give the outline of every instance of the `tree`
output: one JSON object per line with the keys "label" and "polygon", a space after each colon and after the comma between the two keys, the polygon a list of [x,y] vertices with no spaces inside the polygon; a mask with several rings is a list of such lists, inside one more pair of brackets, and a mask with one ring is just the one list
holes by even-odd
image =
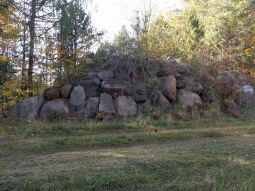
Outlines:
{"label": "tree", "polygon": [[15,73],[12,62],[9,57],[10,55],[11,57],[9,47],[11,43],[17,36],[17,32],[18,32],[17,28],[14,23],[18,21],[12,17],[14,11],[13,2],[9,0],[4,1],[0,2],[0,37],[1,43],[0,52],[0,101],[2,113],[3,113],[4,107],[4,103],[6,102],[6,98],[4,95],[4,86],[12,77]]}
{"label": "tree", "polygon": [[84,55],[89,52],[91,47],[99,38],[103,34],[95,31],[91,24],[91,20],[90,15],[86,13],[85,9],[80,6],[80,0],[75,0],[69,3],[65,1],[58,1],[59,19],[59,31],[58,38],[59,44],[58,65],[57,69],[58,73],[58,82],[65,78],[69,79],[76,73],[74,72],[80,70],[77,68],[83,67],[82,64],[86,63],[87,58]]}
{"label": "tree", "polygon": [[135,39],[131,37],[131,36],[125,26],[122,26],[121,30],[119,32],[116,36],[113,41],[113,45],[115,52],[119,54],[120,55],[133,55],[135,50]]}
{"label": "tree", "polygon": [[151,22],[149,33],[149,54],[169,58],[181,58],[183,61],[190,62],[195,58],[198,62],[203,63],[216,65],[218,68],[226,70],[240,70],[240,63],[244,63],[244,52],[245,48],[250,47],[247,37],[252,37],[254,30],[255,24],[249,22],[254,19],[254,1],[250,0],[235,1],[233,0],[228,1],[220,0],[205,1],[203,0],[188,0],[186,6],[186,7],[181,10],[171,10],[167,16],[159,16]]}

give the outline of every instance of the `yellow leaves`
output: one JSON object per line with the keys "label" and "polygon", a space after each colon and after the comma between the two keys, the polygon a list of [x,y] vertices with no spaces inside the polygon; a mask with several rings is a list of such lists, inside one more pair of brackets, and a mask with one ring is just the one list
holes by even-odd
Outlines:
{"label": "yellow leaves", "polygon": [[0,36],[6,38],[17,35],[18,31],[18,28],[16,24],[14,23],[17,23],[16,19],[12,16],[13,12],[13,8],[11,7],[7,7],[9,8],[1,9],[0,12],[0,28],[2,29],[2,33],[0,33]]}
{"label": "yellow leaves", "polygon": [[2,87],[2,91],[1,93],[4,100],[7,100],[4,103],[4,108],[8,108],[11,105],[15,104],[15,102],[19,100],[28,95],[28,92],[24,91],[23,91],[20,89],[21,79],[17,79],[13,78],[5,82]]}
{"label": "yellow leaves", "polygon": [[255,46],[255,35],[253,35],[250,39],[250,44],[253,46]]}
{"label": "yellow leaves", "polygon": [[253,49],[251,48],[246,48],[244,51],[245,56],[251,56],[251,55],[253,51]]}
{"label": "yellow leaves", "polygon": [[4,62],[8,61],[7,57],[0,55],[0,62]]}
{"label": "yellow leaves", "polygon": [[252,35],[252,36],[248,38],[248,40],[247,44],[248,48],[244,49],[244,56],[250,57],[248,56],[253,56],[255,52],[255,35]]}

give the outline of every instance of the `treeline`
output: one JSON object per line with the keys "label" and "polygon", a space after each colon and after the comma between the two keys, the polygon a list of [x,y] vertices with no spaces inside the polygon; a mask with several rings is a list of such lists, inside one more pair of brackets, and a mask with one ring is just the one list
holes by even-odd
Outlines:
{"label": "treeline", "polygon": [[103,55],[109,52],[116,52],[119,54],[131,54],[135,55],[138,52],[151,57],[160,57],[164,59],[177,58],[185,62],[190,63],[194,62],[204,64],[212,64],[223,70],[242,71],[250,74],[255,75],[254,67],[255,49],[255,0],[249,0],[186,0],[184,9],[178,10],[170,10],[156,17],[151,14],[153,7],[148,7],[148,9],[137,14],[132,25],[133,32],[129,32],[124,25],[117,37],[111,42],[107,42],[103,44],[99,50],[100,54]]}
{"label": "treeline", "polygon": [[61,81],[70,79],[79,72],[84,72],[86,64],[90,62],[89,56],[91,47],[94,43],[98,41],[102,33],[96,31],[91,24],[91,18],[87,10],[87,0],[0,0],[0,32],[1,43],[0,50],[1,58],[0,56],[1,100],[1,105],[10,104],[20,98],[37,93],[46,86],[53,83],[60,83]]}

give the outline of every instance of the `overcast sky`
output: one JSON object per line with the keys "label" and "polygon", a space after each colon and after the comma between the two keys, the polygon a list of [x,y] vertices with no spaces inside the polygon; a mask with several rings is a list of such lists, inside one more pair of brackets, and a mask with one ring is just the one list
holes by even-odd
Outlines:
{"label": "overcast sky", "polygon": [[[143,10],[144,5],[148,6],[150,1],[150,0],[92,0],[92,9],[91,13],[92,15],[93,25],[99,30],[103,30],[106,32],[105,39],[111,40],[118,32],[123,25],[129,26],[131,20],[135,14],[135,10]],[[161,12],[166,10],[169,8],[180,8],[184,6],[182,0],[151,0],[153,8],[154,12]]]}

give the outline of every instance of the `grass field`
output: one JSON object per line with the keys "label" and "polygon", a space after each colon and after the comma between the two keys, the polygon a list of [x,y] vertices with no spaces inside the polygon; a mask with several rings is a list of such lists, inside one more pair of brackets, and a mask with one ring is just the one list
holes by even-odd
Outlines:
{"label": "grass field", "polygon": [[0,190],[16,191],[23,190],[61,191],[84,190],[103,191],[110,190],[119,191],[123,190],[134,191],[140,190],[167,191],[204,191],[208,190],[215,191],[255,191],[255,120],[247,119],[237,120],[228,118],[215,120],[203,119],[184,122],[165,119],[155,121],[150,119],[138,120],[123,120],[111,122],[65,122],[57,123],[13,121],[3,120],[0,124]]}

